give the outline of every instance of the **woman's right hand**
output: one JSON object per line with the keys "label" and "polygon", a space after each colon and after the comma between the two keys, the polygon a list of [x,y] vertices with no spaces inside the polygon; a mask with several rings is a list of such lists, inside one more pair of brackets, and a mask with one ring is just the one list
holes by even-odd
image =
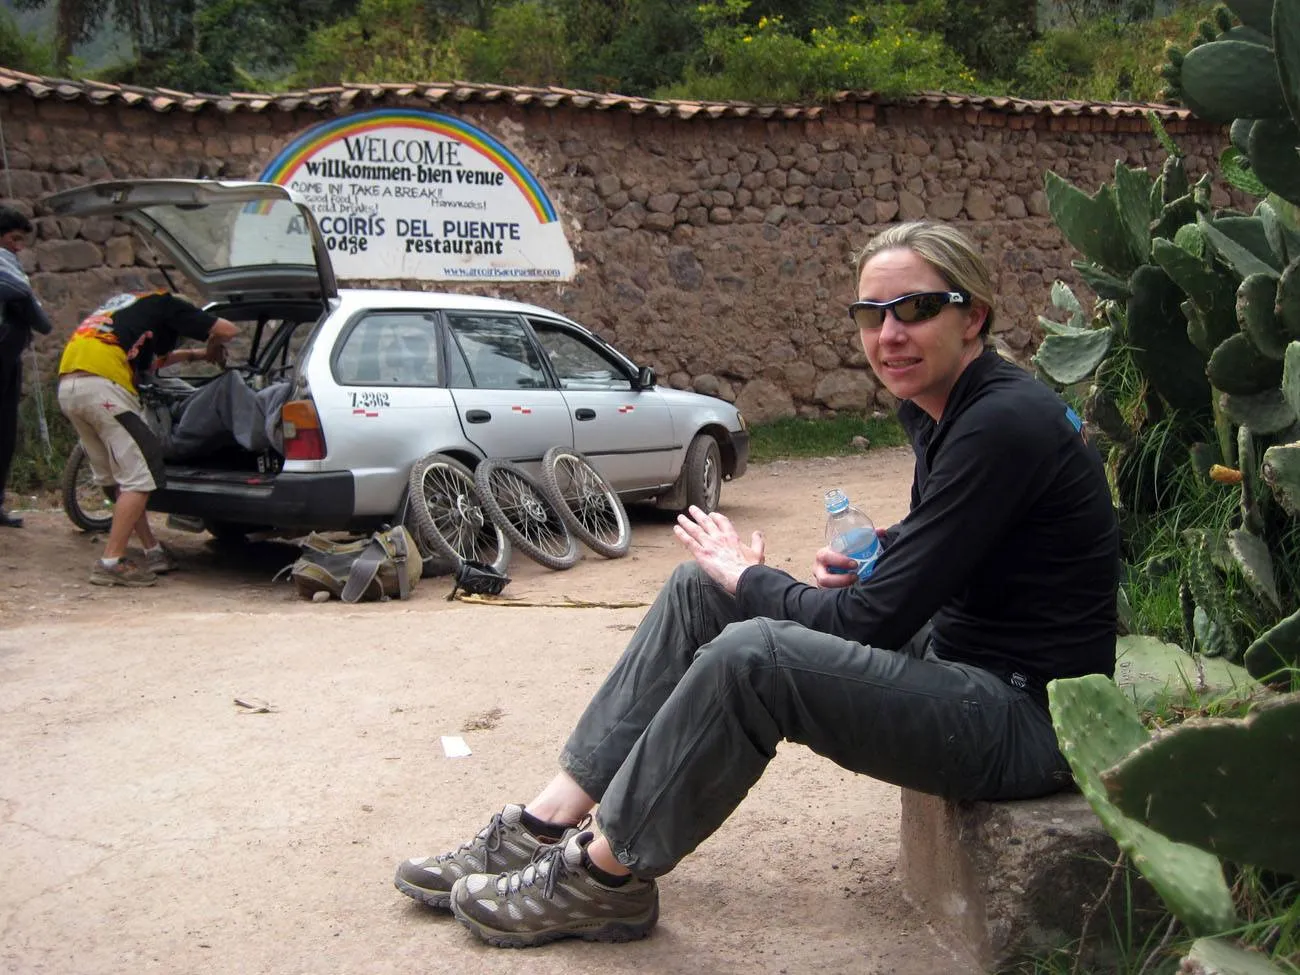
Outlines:
{"label": "woman's right hand", "polygon": [[[823,547],[815,553],[814,576],[815,584],[820,588],[840,588],[847,587],[858,581],[856,560],[829,547]],[[832,568],[839,568],[842,572],[831,572]]]}

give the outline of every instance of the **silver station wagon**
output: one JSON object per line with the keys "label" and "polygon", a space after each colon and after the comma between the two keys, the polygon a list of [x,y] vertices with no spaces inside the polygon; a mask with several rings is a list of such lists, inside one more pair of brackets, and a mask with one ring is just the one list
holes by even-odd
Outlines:
{"label": "silver station wagon", "polygon": [[[504,459],[539,474],[545,452],[559,446],[583,455],[624,501],[649,501],[665,509],[718,508],[723,482],[745,473],[750,435],[737,408],[721,399],[659,387],[652,369],[638,365],[575,321],[531,304],[449,293],[339,288],[316,219],[295,193],[273,183],[130,179],[96,184],[57,193],[43,202],[59,216],[113,216],[129,221],[166,263],[183,274],[209,310],[244,327],[232,371],[261,399],[280,389],[267,420],[271,446],[252,450],[231,439],[196,457],[169,458],[166,486],[151,495],[150,508],[199,522],[214,534],[232,536],[257,531],[366,530],[408,519],[411,506],[428,505],[429,519],[444,527],[470,503],[465,493],[419,482],[427,471],[472,472],[484,459]],[[91,488],[95,501],[73,500],[87,528],[112,517],[84,470],[70,471],[64,488]],[[193,377],[177,384],[183,402],[215,377]],[[172,402],[174,416],[188,406]]]}

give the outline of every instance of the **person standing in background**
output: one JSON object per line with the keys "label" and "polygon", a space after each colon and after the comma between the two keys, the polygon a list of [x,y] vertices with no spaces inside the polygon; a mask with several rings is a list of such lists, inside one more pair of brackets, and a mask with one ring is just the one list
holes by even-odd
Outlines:
{"label": "person standing in background", "polygon": [[52,326],[34,293],[17,255],[28,246],[33,229],[31,220],[14,207],[0,205],[0,527],[22,528],[22,519],[7,512],[4,506],[4,496],[13,457],[17,447],[19,407],[22,393],[22,356],[32,340],[32,333],[50,334]]}

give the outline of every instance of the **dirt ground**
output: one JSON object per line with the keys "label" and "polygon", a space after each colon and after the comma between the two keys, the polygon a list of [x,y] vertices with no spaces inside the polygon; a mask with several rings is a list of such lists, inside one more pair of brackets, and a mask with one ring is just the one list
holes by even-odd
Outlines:
{"label": "dirt ground", "polygon": [[[442,851],[467,839],[506,801],[525,801],[548,777],[567,731],[645,609],[475,605],[444,600],[450,582],[427,578],[408,602],[357,605],[304,603],[272,575],[294,558],[295,547],[274,541],[222,548],[205,536],[163,531],[182,567],[151,590],[104,590],[85,582],[100,541],[77,533],[58,510],[26,510],[27,528],[0,535],[0,735],[8,744],[0,790],[0,971],[19,973],[476,973],[489,971],[655,973],[965,973],[968,967],[941,947],[903,898],[897,876],[898,790],[847,772],[797,746],[783,745],[767,774],[725,826],[661,883],[661,924],[648,940],[628,945],[557,944],[521,953],[484,947],[445,914],[429,911],[399,894],[390,881],[401,857]],[[891,449],[851,458],[763,464],[723,490],[723,508],[743,531],[766,530],[769,562],[807,579],[822,534],[824,490],[839,486],[884,525],[905,512],[910,454]],[[635,512],[632,553],[618,562],[590,555],[568,572],[552,573],[516,554],[506,594],[534,604],[579,599],[645,604],[683,555],[665,517]],[[473,754],[448,759],[440,743],[442,735],[462,736]],[[254,714],[235,699],[267,701],[270,710]]]}

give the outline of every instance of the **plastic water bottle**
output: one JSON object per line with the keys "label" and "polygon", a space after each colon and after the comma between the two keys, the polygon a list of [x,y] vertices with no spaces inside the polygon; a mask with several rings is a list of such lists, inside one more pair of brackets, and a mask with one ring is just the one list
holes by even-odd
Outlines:
{"label": "plastic water bottle", "polygon": [[[836,489],[825,493],[825,504],[828,515],[826,526],[826,538],[828,546],[834,550],[856,560],[858,565],[856,572],[860,579],[866,579],[872,572],[880,552],[880,544],[873,523],[866,513],[851,504],[843,491]],[[830,568],[833,573],[849,573],[852,569]]]}

